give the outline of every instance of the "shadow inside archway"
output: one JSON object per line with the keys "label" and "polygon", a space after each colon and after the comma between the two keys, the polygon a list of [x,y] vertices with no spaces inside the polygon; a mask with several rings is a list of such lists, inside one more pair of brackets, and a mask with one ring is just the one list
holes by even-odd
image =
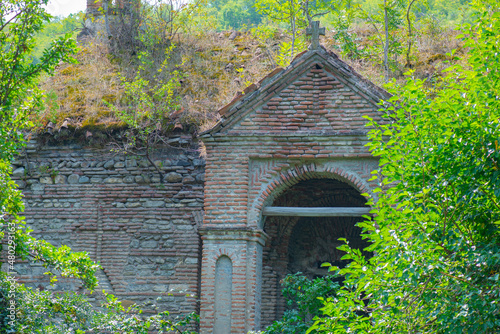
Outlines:
{"label": "shadow inside archway", "polygon": [[[342,238],[347,239],[352,247],[364,250],[369,244],[360,237],[361,229],[354,225],[364,219],[360,217],[267,217],[264,224],[264,230],[269,237],[263,250],[262,293],[262,327],[267,326],[282,316],[285,310],[285,302],[281,294],[280,282],[286,275],[301,272],[311,279],[329,274],[327,269],[320,265],[327,262],[343,267],[348,263],[340,258],[345,254],[337,249],[344,242],[337,239]],[[272,206],[283,207],[361,207],[366,205],[366,200],[358,191],[349,185],[340,181],[332,179],[310,179],[298,183],[286,190],[273,201]]]}

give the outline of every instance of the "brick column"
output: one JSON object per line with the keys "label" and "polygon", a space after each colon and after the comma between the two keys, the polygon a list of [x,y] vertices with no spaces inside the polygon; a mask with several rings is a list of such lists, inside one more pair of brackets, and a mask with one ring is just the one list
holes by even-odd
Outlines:
{"label": "brick column", "polygon": [[245,333],[251,330],[258,330],[260,326],[260,309],[262,270],[262,249],[268,236],[262,231],[253,229],[237,229],[205,228],[200,231],[203,242],[203,255],[201,285],[200,333],[214,333],[214,327],[216,314],[215,309],[215,302],[217,297],[215,294],[216,262],[222,256],[228,256],[232,263],[232,287],[231,310],[231,320],[230,333],[238,334]]}

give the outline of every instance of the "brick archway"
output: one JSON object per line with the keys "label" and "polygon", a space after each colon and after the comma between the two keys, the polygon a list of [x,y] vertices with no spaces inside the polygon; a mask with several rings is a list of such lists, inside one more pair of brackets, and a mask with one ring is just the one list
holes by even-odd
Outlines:
{"label": "brick archway", "polygon": [[348,160],[338,160],[336,161],[321,161],[306,163],[293,163],[267,162],[268,170],[264,172],[260,169],[254,168],[251,172],[250,178],[254,186],[249,197],[248,206],[248,225],[257,227],[262,229],[264,225],[264,219],[262,213],[263,208],[269,205],[287,189],[301,181],[312,179],[331,179],[346,183],[360,193],[366,193],[375,198],[377,198],[373,192],[374,186],[367,181],[371,171],[377,167],[377,160],[365,161],[362,169],[359,169],[359,162]]}
{"label": "brick archway", "polygon": [[[286,308],[285,301],[281,295],[281,282],[287,274],[293,274],[299,272],[311,279],[329,274],[327,270],[320,265],[325,262],[340,264],[343,253],[336,248],[343,243],[337,240],[345,237],[355,247],[364,248],[368,245],[360,237],[361,230],[354,224],[364,219],[360,217],[304,217],[272,216],[262,218],[262,228],[268,237],[263,248],[262,271],[262,326],[265,327],[281,317]],[[314,172],[310,168],[298,168],[304,171],[294,179],[285,181],[277,185],[274,191],[263,201],[264,206],[309,207],[360,207],[366,205],[366,199],[361,195],[362,187],[353,187],[355,179],[351,174],[349,179],[330,172],[325,172],[319,167]],[[344,171],[344,176],[349,174]]]}

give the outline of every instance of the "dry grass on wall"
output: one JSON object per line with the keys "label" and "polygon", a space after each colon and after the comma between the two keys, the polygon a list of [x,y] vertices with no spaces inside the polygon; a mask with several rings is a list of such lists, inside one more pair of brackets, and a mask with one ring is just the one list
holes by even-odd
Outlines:
{"label": "dry grass on wall", "polygon": [[118,66],[112,62],[105,44],[96,39],[90,41],[82,46],[76,57],[78,64],[63,64],[57,70],[54,76],[46,78],[41,84],[41,88],[46,92],[45,109],[31,116],[36,128],[45,127],[50,121],[59,126],[64,122],[77,128],[92,125],[104,124],[108,126],[119,124],[118,120],[105,102],[118,104],[123,95],[123,91],[118,74]]}
{"label": "dry grass on wall", "polygon": [[[264,42],[254,38],[250,32],[216,32],[212,30],[198,29],[187,34],[180,34],[175,38],[176,49],[172,58],[179,64],[182,77],[179,90],[181,110],[168,116],[170,122],[179,122],[191,125],[189,129],[205,130],[214,125],[219,119],[218,110],[231,101],[237,92],[241,92],[249,85],[257,82],[271,71],[276,65],[273,57],[283,36]],[[123,87],[118,73],[132,73],[136,70],[131,61],[120,60],[112,56],[103,41],[94,38],[83,45],[77,56],[79,64],[65,64],[60,66],[53,77],[46,78],[40,86],[46,91],[45,108],[30,116],[37,130],[42,130],[51,122],[55,124],[55,130],[64,123],[76,129],[116,129],[124,126],[106,103],[119,107],[125,102]],[[418,33],[415,38],[412,55],[412,62],[416,77],[427,79],[430,83],[448,63],[450,59],[446,54],[457,48],[459,58],[463,59],[467,56],[456,37],[458,32],[451,29],[425,27],[417,27]],[[353,60],[339,54],[339,56],[363,76],[380,86],[384,84],[381,51],[374,40],[374,33],[368,25],[353,26],[353,33],[358,36],[357,44],[364,54],[361,60]],[[321,39],[325,47],[338,53],[339,46],[331,30],[327,30],[327,35]],[[397,69],[393,71],[393,77],[400,81],[403,79],[402,73],[408,69],[403,65],[404,55],[398,57]]]}
{"label": "dry grass on wall", "polygon": [[[433,79],[440,76],[442,70],[450,66],[451,57],[446,55],[455,49],[460,62],[464,62],[467,51],[463,49],[461,41],[455,37],[461,32],[452,28],[435,26],[429,22],[416,24],[413,31],[414,35],[410,57],[412,69],[415,77],[428,80],[430,85]],[[375,30],[372,25],[365,24],[354,24],[351,32],[356,38],[356,43],[363,56],[359,59],[350,59],[339,52],[340,46],[339,42],[335,40],[333,31],[329,30],[323,40],[323,44],[328,49],[334,50],[346,62],[367,79],[380,86],[384,86],[383,48]],[[404,78],[403,74],[410,68],[406,65],[407,38],[406,37],[407,31],[402,28],[396,32],[400,39],[404,42],[402,48],[403,53],[397,57],[397,64],[393,63],[391,77],[400,83]],[[453,59],[452,63],[458,61]]]}
{"label": "dry grass on wall", "polygon": [[[273,66],[269,58],[264,56],[263,46],[249,34],[240,34],[233,39],[230,32],[219,32],[208,31],[190,35],[181,35],[176,43],[177,47],[173,59],[183,59],[180,68],[183,75],[179,92],[181,99],[182,112],[172,116],[180,119],[182,123],[195,125],[199,128],[208,128],[218,120],[217,111],[232,99],[237,92],[241,92],[246,86],[257,81],[271,71]],[[110,55],[105,43],[95,38],[84,45],[76,56],[79,63],[61,65],[53,77],[48,77],[41,83],[41,88],[46,91],[45,108],[31,117],[36,130],[43,130],[51,121],[56,128],[65,123],[76,128],[115,127],[123,125],[104,101],[119,107],[124,101],[124,92],[118,73],[127,73],[134,70],[129,63],[125,64],[117,60]]]}
{"label": "dry grass on wall", "polygon": [[183,62],[182,71],[184,75],[180,91],[182,98],[182,106],[187,111],[184,115],[184,121],[195,123],[199,125],[201,130],[208,128],[219,119],[217,111],[226,104],[230,102],[236,93],[241,91],[249,85],[258,81],[273,69],[273,63],[265,55],[264,47],[248,33],[216,32],[198,32],[197,34],[185,35],[181,36],[178,50],[182,55]]}

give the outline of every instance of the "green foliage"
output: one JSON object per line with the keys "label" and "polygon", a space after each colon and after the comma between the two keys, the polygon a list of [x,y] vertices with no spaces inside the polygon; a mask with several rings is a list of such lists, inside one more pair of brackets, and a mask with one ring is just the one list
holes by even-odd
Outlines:
{"label": "green foliage", "polygon": [[[167,118],[169,113],[178,109],[178,96],[174,96],[175,90],[179,85],[180,73],[176,70],[169,70],[169,54],[174,47],[173,44],[166,52],[166,58],[154,74],[150,75],[151,69],[151,58],[147,51],[142,52],[137,56],[141,63],[132,81],[122,76],[122,82],[125,89],[125,98],[127,102],[127,106],[117,111],[120,119],[132,128],[137,130],[140,135],[140,140],[145,140],[153,131],[161,129],[162,122]],[[163,80],[165,72],[170,77],[167,81]],[[149,76],[152,80],[147,80]]]}
{"label": "green foliage", "polygon": [[294,50],[305,50],[307,47],[307,41],[301,36],[303,38],[297,38],[294,43],[284,41],[280,43],[279,49],[275,56],[275,58],[277,65],[284,68],[288,66],[293,58],[289,57],[292,55],[296,55],[297,52],[294,52]]}
{"label": "green foliage", "polygon": [[469,0],[427,0],[419,4],[418,13],[419,11],[419,17],[424,18],[432,17],[433,19],[437,20],[444,26],[450,26],[467,21],[472,13],[468,8]]}
{"label": "green foliage", "polygon": [[307,44],[304,32],[306,28],[314,18],[324,15],[332,9],[332,5],[330,1],[325,1],[321,0],[313,1],[306,0],[302,1],[290,0],[256,0],[255,5],[257,11],[268,18],[272,22],[284,26],[291,39],[290,43],[286,42],[281,43],[280,52],[277,58],[277,63],[282,66],[287,66],[297,54],[301,52],[306,48]]}
{"label": "green foliage", "polygon": [[[73,253],[65,246],[57,248],[46,242],[29,236],[31,231],[25,224],[20,214],[24,208],[20,194],[10,177],[11,169],[10,162],[22,147],[24,138],[22,130],[28,125],[26,118],[27,113],[40,105],[41,92],[36,89],[37,79],[41,73],[51,73],[60,61],[72,61],[70,54],[75,51],[75,41],[66,36],[60,38],[53,42],[49,48],[44,51],[38,64],[31,63],[30,55],[34,47],[34,36],[51,17],[42,9],[46,1],[3,1],[0,7],[0,83],[0,240],[5,238],[8,252],[6,272],[12,272],[16,256],[25,259],[40,261],[52,271],[59,271],[61,276],[68,276],[82,279],[85,287],[92,289],[98,284],[93,272],[99,267],[90,260],[86,253]],[[3,272],[0,281],[4,285],[9,276]]]}
{"label": "green foliage", "polygon": [[313,280],[309,279],[301,273],[295,274],[286,276],[281,283],[283,288],[282,293],[286,301],[287,309],[284,314],[282,320],[276,321],[263,332],[267,334],[283,333],[290,334],[294,334],[305,333],[309,327],[313,324],[313,318],[322,314],[320,310],[323,306],[322,299],[334,297],[339,285],[335,280],[335,275],[320,277]]}
{"label": "green foliage", "polygon": [[126,135],[126,140],[122,146],[117,146],[117,150],[126,154],[143,155],[158,171],[161,183],[163,183],[163,174],[150,158],[151,151],[158,142],[162,140],[162,135],[168,126],[167,122],[171,113],[179,109],[179,96],[175,90],[180,87],[180,73],[175,67],[169,63],[171,51],[176,47],[172,44],[165,52],[164,59],[160,66],[156,69],[155,58],[147,51],[141,51],[138,56],[140,64],[134,77],[130,80],[122,76],[126,106],[119,108],[110,103],[105,102],[129,128]]}
{"label": "green foliage", "polygon": [[394,97],[386,103],[387,122],[372,123],[370,150],[380,158],[380,168],[373,177],[381,186],[375,191],[380,197],[372,202],[375,220],[361,223],[365,237],[373,244],[367,249],[375,254],[368,260],[360,252],[345,245],[339,249],[348,252],[344,258],[353,262],[338,272],[347,278],[336,299],[325,300],[324,318],[319,318],[309,331],[348,333],[497,333],[500,329],[500,228],[500,148],[498,142],[500,135],[500,38],[500,12],[497,2],[489,1],[474,1],[474,23],[463,26],[465,42],[469,50],[468,65],[450,67],[435,91],[427,92],[423,82],[409,77],[402,87],[392,87]]}
{"label": "green foliage", "polygon": [[[194,322],[198,321],[198,317],[194,313],[181,318],[173,320],[169,316],[168,312],[162,312],[156,315],[143,317],[137,305],[124,309],[120,302],[112,295],[106,294],[106,301],[102,305],[103,312],[91,304],[86,296],[73,293],[67,293],[59,295],[55,295],[49,291],[41,291],[33,289],[14,283],[6,277],[5,273],[0,273],[0,333],[17,333],[21,334],[42,333],[132,333],[150,333],[153,329],[158,333],[169,333],[190,334],[195,332],[186,328]],[[11,312],[10,301],[15,300],[15,311],[16,319],[13,326],[9,325]]]}
{"label": "green foliage", "polygon": [[207,1],[207,7],[213,10],[213,13],[217,18],[220,29],[239,29],[258,25],[261,21],[262,15],[257,12],[255,6],[255,0],[233,0],[225,1],[217,0]]}
{"label": "green foliage", "polygon": [[36,44],[31,54],[34,63],[39,63],[45,49],[50,45],[51,41],[61,36],[69,35],[73,38],[75,38],[78,30],[81,26],[84,19],[84,13],[79,13],[77,14],[71,14],[65,18],[57,17],[51,19],[50,22],[45,25],[44,28],[35,35]]}
{"label": "green foliage", "polygon": [[[38,102],[38,96],[33,94],[38,76],[44,72],[48,73],[53,71],[60,61],[72,61],[70,54],[75,51],[76,42],[68,36],[60,37],[51,44],[43,53],[38,64],[31,64],[30,55],[35,45],[34,35],[41,30],[44,23],[48,21],[50,17],[41,6],[47,1],[29,1],[21,3],[17,1],[3,1],[0,7],[0,50],[0,67],[2,71],[0,75],[0,102],[2,118],[1,122],[21,122],[17,124],[12,124],[13,128],[21,127],[25,112],[31,108]],[[15,108],[21,108],[18,112],[14,114]],[[13,152],[7,149],[1,151]]]}
{"label": "green foliage", "polygon": [[333,11],[339,13],[335,16],[334,25],[336,32],[333,38],[340,42],[342,50],[347,54],[358,56],[357,48],[353,42],[352,34],[349,30],[353,16],[353,12],[350,7],[350,0],[345,4],[343,0],[337,1],[327,1],[319,0],[313,1],[305,0],[301,1],[291,0],[256,0],[255,6],[258,12],[265,16],[272,22],[285,28],[291,38],[290,42],[281,42],[280,46],[280,50],[276,57],[276,61],[279,66],[286,67],[293,59],[295,55],[306,49],[308,43],[305,34],[305,30],[310,24],[312,20],[325,15]]}
{"label": "green foliage", "polygon": [[[373,55],[376,55],[375,59],[383,64],[385,68],[385,73],[386,81],[388,80],[391,72],[397,69],[398,65],[398,58],[403,52],[403,42],[404,38],[401,34],[401,28],[406,24],[404,20],[408,3],[413,0],[381,0],[377,2],[376,10],[369,11],[364,7],[359,6],[360,12],[360,18],[370,23],[376,33],[372,38],[374,45],[370,50]],[[404,37],[410,38],[408,35]]]}
{"label": "green foliage", "polygon": [[352,7],[346,7],[341,9],[337,11],[331,23],[332,23],[334,29],[334,33],[333,38],[338,42],[340,46],[340,50],[343,54],[352,59],[357,59],[361,57],[361,53],[357,45],[357,37],[351,30],[352,25],[354,17],[355,10],[352,9]]}
{"label": "green foliage", "polygon": [[286,28],[287,32],[291,35],[291,39],[290,43],[285,42],[281,44],[279,56],[276,62],[282,66],[286,66],[293,60],[294,56],[303,50],[297,48],[296,43],[300,35],[300,30],[305,28],[307,26],[306,19],[302,12],[302,7],[299,1],[292,0],[256,0],[255,6],[260,14],[264,15],[273,22],[278,24],[283,23]]}
{"label": "green foliage", "polygon": [[[44,51],[39,63],[33,64],[30,60],[30,55],[34,47],[34,37],[51,17],[42,9],[46,1],[27,1],[21,3],[17,1],[4,1],[0,6],[0,49],[4,51],[0,53],[0,216],[0,239],[8,234],[9,255],[16,255],[24,259],[29,258],[43,262],[45,266],[60,271],[62,276],[71,276],[83,279],[85,287],[92,288],[98,284],[93,274],[98,266],[91,261],[85,253],[71,253],[67,247],[56,248],[44,241],[38,240],[30,236],[30,230],[19,215],[24,208],[20,194],[10,176],[11,171],[10,162],[22,147],[24,138],[22,131],[28,124],[26,118],[27,113],[40,106],[41,92],[36,88],[37,78],[42,73],[51,73],[60,61],[73,61],[70,54],[75,51],[75,41],[66,36],[60,38],[53,42],[49,48]],[[13,269],[13,259],[9,258],[9,271]]]}

